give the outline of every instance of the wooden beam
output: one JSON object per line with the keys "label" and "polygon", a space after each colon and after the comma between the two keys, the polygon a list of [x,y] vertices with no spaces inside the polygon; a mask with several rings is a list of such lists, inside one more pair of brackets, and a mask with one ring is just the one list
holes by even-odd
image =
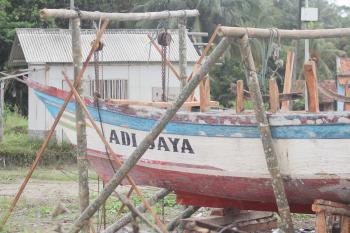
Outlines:
{"label": "wooden beam", "polygon": [[190,206],[188,206],[183,212],[170,222],[168,223],[167,228],[170,232],[174,231],[179,224],[180,224],[182,219],[185,219],[192,216],[200,207]]}
{"label": "wooden beam", "polygon": [[[283,94],[289,94],[291,91],[292,85],[292,81],[294,62],[294,52],[290,50],[289,50],[287,54],[287,59],[285,72],[284,85],[283,90]],[[282,103],[281,110],[285,112],[289,111],[289,109],[290,101],[282,101]]]}
{"label": "wooden beam", "polygon": [[236,113],[240,113],[244,111],[244,84],[243,80],[238,80],[236,86]]}
{"label": "wooden beam", "polygon": [[342,216],[341,219],[340,228],[341,226],[341,232],[339,233],[350,233],[350,218],[347,216]]}
{"label": "wooden beam", "polygon": [[279,93],[278,86],[275,78],[271,78],[269,81],[269,93],[270,105],[270,109],[272,113],[276,113],[280,108]]}
{"label": "wooden beam", "polygon": [[68,232],[73,233],[77,233],[84,224],[87,219],[94,215],[99,208],[114,191],[128,173],[137,163],[153,142],[163,130],[169,121],[174,117],[176,113],[198,85],[202,79],[206,76],[210,69],[227,49],[233,40],[224,38],[218,45],[207,59],[202,67],[190,82],[183,89],[176,100],[172,105],[158,121],[140,143],[137,147],[123,164],[111,178],[99,195],[89,206],[76,220]]}
{"label": "wooden beam", "polygon": [[315,232],[318,233],[328,233],[327,228],[326,219],[326,215],[324,211],[320,212],[316,214],[315,229]]}
{"label": "wooden beam", "polygon": [[230,37],[235,37],[240,38],[247,34],[249,38],[271,38],[271,33],[275,33],[275,36],[280,38],[299,39],[312,39],[327,38],[346,37],[350,37],[350,28],[323,29],[303,30],[288,30],[271,28],[269,29],[256,28],[242,27],[233,27],[221,26],[218,32],[219,36]]}
{"label": "wooden beam", "polygon": [[[211,91],[210,80],[210,76],[208,75],[206,79],[205,85],[205,89],[207,101],[206,104],[207,102],[207,107],[217,107],[219,106],[219,102],[215,101],[211,101]],[[213,106],[212,104],[214,103],[217,102],[218,106]]]}
{"label": "wooden beam", "polygon": [[[350,97],[350,90],[348,81],[346,81],[345,86],[345,95],[346,97]],[[345,111],[349,111],[350,109],[350,103],[344,103],[344,109]]]}
{"label": "wooden beam", "polygon": [[136,21],[155,20],[172,18],[193,17],[199,16],[199,10],[188,10],[168,11],[156,12],[134,13],[110,13],[94,11],[93,12],[89,11],[85,11],[64,9],[41,9],[40,12],[40,16],[45,19],[52,18],[63,18],[67,19],[79,17],[82,20],[105,20],[107,19],[111,21]]}
{"label": "wooden beam", "polygon": [[252,52],[249,43],[248,35],[246,33],[240,40],[240,48],[243,61],[247,70],[247,78],[249,90],[251,96],[257,122],[265,154],[265,158],[269,172],[271,176],[271,184],[273,189],[278,210],[281,220],[280,226],[283,231],[287,233],[294,233],[294,229],[290,211],[289,205],[284,187],[284,183],[282,176],[276,151],[272,138],[269,122],[265,110],[256,70]]}
{"label": "wooden beam", "polygon": [[315,62],[313,61],[308,61],[304,66],[304,74],[306,82],[307,93],[308,97],[308,111],[311,112],[319,112],[319,103],[317,79]]}

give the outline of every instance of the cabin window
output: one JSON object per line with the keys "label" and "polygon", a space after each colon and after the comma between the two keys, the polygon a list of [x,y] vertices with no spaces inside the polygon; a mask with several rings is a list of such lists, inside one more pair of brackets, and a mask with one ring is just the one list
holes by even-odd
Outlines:
{"label": "cabin window", "polygon": [[[99,80],[99,93],[101,94],[101,98],[106,99],[127,99],[128,97],[128,80]],[[88,88],[84,87],[87,92],[88,95],[93,96],[93,94],[96,89],[96,80],[89,80],[88,83]]]}

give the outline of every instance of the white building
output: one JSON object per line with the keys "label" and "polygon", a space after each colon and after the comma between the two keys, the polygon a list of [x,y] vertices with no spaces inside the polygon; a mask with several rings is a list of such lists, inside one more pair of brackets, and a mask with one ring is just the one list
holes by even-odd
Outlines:
{"label": "white building", "polygon": [[[103,50],[100,54],[99,76],[104,86],[103,98],[124,98],[154,101],[159,99],[161,88],[161,57],[151,44],[147,34],[157,35],[155,30],[107,30],[102,39],[104,46]],[[66,29],[17,29],[14,43],[10,54],[9,65],[13,67],[25,67],[38,70],[29,75],[30,78],[46,85],[67,89],[62,73],[64,69],[72,80],[73,77],[71,30]],[[42,136],[50,127],[54,120],[41,102],[35,95],[32,90],[28,90],[28,130],[31,135]],[[91,42],[95,39],[96,30],[81,30],[83,62],[91,48]],[[84,74],[84,95],[91,95],[93,88],[93,81],[95,77],[95,69],[92,62]],[[171,31],[172,39],[170,46],[170,60],[177,68],[178,64],[178,36],[177,31]],[[187,37],[187,47],[188,75],[191,71],[199,57],[191,41]],[[167,87],[169,91],[169,97],[175,96],[179,90],[180,83],[174,75],[167,68]],[[60,142],[64,136],[62,130],[58,127],[56,137]]]}

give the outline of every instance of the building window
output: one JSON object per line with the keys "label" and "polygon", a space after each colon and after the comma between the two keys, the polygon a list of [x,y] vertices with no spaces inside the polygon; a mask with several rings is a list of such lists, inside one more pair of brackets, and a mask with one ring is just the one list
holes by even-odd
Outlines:
{"label": "building window", "polygon": [[[99,80],[99,93],[101,94],[101,98],[106,99],[127,99],[128,97],[128,80]],[[84,88],[87,93],[86,94],[90,96],[92,96],[96,89],[96,80],[90,80],[84,85],[86,85]]]}

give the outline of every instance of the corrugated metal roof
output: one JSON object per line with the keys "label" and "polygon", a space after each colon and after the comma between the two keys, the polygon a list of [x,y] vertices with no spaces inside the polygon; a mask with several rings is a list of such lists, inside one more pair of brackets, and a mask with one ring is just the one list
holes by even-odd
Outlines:
{"label": "corrugated metal roof", "polygon": [[[71,30],[67,29],[16,29],[16,39],[14,40],[18,42],[13,45],[9,61],[10,65],[16,65],[21,58],[21,53],[18,48],[19,45],[27,63],[72,63]],[[118,30],[107,30],[101,39],[104,43],[103,56],[103,62],[161,62],[161,57],[152,45],[150,45],[150,41],[146,34],[150,33],[156,36],[157,30],[141,30],[122,29]],[[81,30],[82,44],[82,51],[83,59],[85,59],[91,47],[91,42],[95,39],[96,30]],[[179,40],[177,30],[171,30],[172,40],[170,47],[170,60],[177,63],[179,55],[178,40]],[[187,38],[187,56],[188,62],[194,62],[198,60],[199,56],[189,38]]]}

